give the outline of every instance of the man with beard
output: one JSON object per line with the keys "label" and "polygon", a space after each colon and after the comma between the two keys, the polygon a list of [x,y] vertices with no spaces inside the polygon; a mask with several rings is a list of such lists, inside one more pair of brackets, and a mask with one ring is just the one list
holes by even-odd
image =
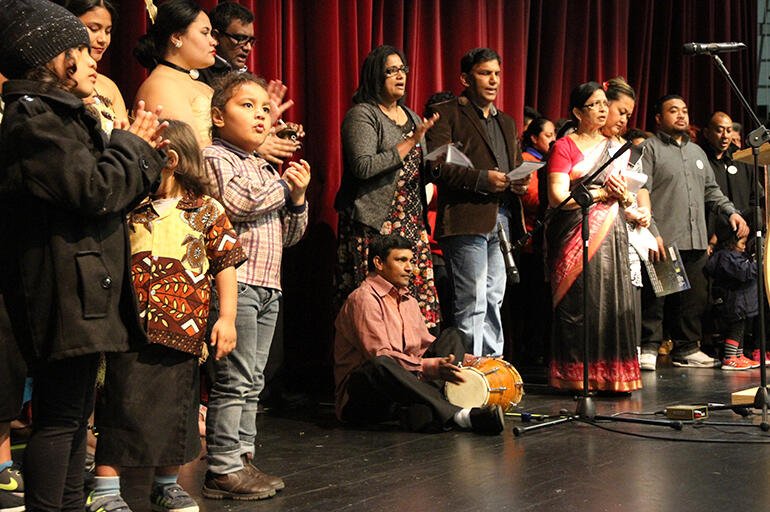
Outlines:
{"label": "man with beard", "polygon": [[643,289],[643,309],[641,369],[655,370],[657,352],[663,338],[664,319],[674,345],[671,355],[674,366],[705,368],[719,366],[718,361],[702,352],[699,347],[701,336],[701,316],[707,301],[707,285],[703,270],[707,257],[707,242],[706,209],[726,216],[739,237],[746,236],[749,231],[747,224],[733,204],[722,192],[716,182],[707,156],[699,146],[691,142],[688,134],[689,120],[687,105],[680,95],[666,95],[653,106],[659,132],[644,143],[643,169],[649,179],[639,194],[641,203],[648,197],[651,203],[652,219],[650,229],[657,239],[658,251],[651,254],[653,260],[669,258],[665,248],[676,242],[691,286],[688,290],[657,299],[648,280]]}

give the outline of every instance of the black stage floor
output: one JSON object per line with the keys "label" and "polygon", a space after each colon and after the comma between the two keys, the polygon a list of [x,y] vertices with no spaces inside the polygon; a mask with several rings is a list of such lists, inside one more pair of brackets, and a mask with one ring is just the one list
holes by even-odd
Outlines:
{"label": "black stage floor", "polygon": [[[515,437],[511,430],[522,422],[515,416],[508,417],[502,436],[484,437],[464,432],[433,434],[404,433],[391,426],[365,431],[346,428],[335,422],[332,407],[321,406],[312,411],[270,412],[260,415],[257,461],[262,470],[284,477],[287,487],[272,498],[256,502],[217,501],[204,499],[199,495],[206,465],[201,459],[185,467],[179,481],[197,500],[202,511],[501,511],[710,511],[765,510],[770,509],[770,447],[757,443],[770,443],[770,436],[757,428],[686,425],[681,432],[666,427],[600,423],[603,428],[582,423],[569,423]],[[729,401],[729,393],[759,384],[759,371],[729,372],[716,369],[683,369],[660,363],[658,372],[643,372],[644,389],[628,398],[595,398],[598,414],[654,412],[668,405]],[[571,396],[548,394],[542,389],[530,389],[518,409],[539,414],[557,414],[560,409],[575,409]],[[140,474],[131,474],[124,480],[124,494],[135,512],[150,509],[143,495]],[[760,423],[757,413],[744,419],[730,411],[713,412],[709,420]],[[622,433],[658,437],[652,439]]]}

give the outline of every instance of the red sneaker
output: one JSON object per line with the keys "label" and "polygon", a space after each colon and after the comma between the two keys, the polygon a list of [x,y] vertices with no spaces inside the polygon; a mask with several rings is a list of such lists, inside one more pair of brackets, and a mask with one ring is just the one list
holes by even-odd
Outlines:
{"label": "red sneaker", "polygon": [[733,356],[729,358],[722,359],[722,364],[721,366],[722,370],[738,371],[747,370],[751,368],[750,364],[743,361],[737,356]]}
{"label": "red sneaker", "polygon": [[760,364],[761,363],[757,360],[752,359],[747,357],[743,354],[741,354],[737,357],[741,360],[750,365],[750,368],[754,369],[755,368],[759,368]]}
{"label": "red sneaker", "polygon": [[[760,357],[759,350],[757,349],[752,352],[752,359],[755,361],[760,362]],[[770,366],[770,352],[766,352],[765,357],[765,362],[766,366]]]}

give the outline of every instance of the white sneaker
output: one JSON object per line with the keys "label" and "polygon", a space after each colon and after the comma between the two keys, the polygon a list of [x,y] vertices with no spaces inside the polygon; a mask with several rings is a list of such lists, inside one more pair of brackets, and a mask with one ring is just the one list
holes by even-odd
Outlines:
{"label": "white sneaker", "polygon": [[710,357],[701,351],[699,349],[697,352],[684,356],[672,355],[672,361],[674,366],[683,367],[706,368],[712,368],[721,366],[719,360]]}
{"label": "white sneaker", "polygon": [[640,358],[640,369],[646,371],[656,371],[657,353],[650,353],[642,352]]}

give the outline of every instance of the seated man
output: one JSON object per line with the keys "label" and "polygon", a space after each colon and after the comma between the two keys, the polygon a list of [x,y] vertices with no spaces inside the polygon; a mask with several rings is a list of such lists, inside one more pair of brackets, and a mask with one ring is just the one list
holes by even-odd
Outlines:
{"label": "seated man", "polygon": [[461,371],[452,361],[464,357],[464,336],[458,329],[446,329],[437,340],[428,331],[416,300],[408,294],[407,287],[412,271],[413,254],[410,242],[397,234],[376,237],[370,244],[368,259],[370,273],[366,280],[348,297],[335,322],[336,334],[334,350],[337,416],[340,420],[355,423],[375,423],[399,419],[406,429],[414,431],[434,430],[457,427],[485,434],[499,434],[504,428],[501,406],[464,409],[451,404],[445,399],[440,389],[444,381],[459,383],[464,381]]}

